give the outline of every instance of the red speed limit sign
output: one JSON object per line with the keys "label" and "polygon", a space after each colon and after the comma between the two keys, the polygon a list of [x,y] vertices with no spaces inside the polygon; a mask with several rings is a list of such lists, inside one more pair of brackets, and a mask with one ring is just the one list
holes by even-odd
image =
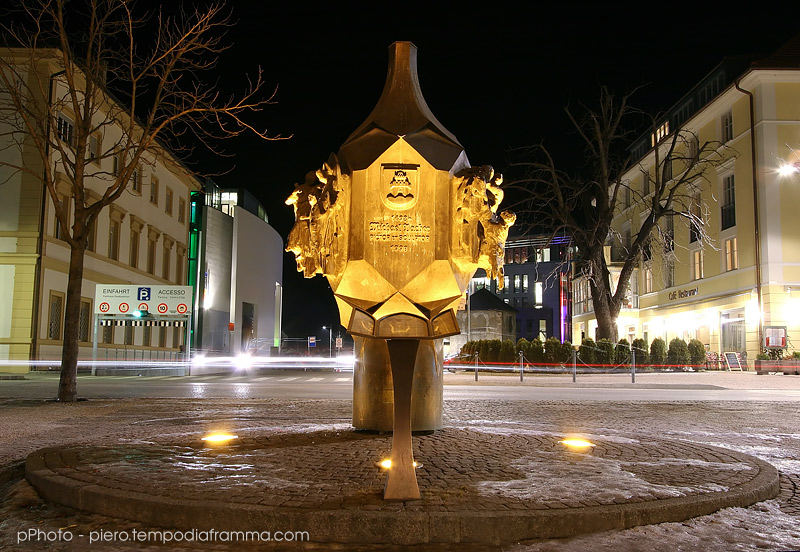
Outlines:
{"label": "red speed limit sign", "polygon": [[179,303],[177,307],[177,311],[179,314],[183,314],[187,312],[187,305],[182,303]]}
{"label": "red speed limit sign", "polygon": [[101,302],[99,306],[99,310],[104,313],[109,311],[110,310],[110,306],[109,303],[105,302]]}
{"label": "red speed limit sign", "polygon": [[159,303],[157,307],[158,312],[162,314],[167,312],[168,308],[166,304],[164,303]]}

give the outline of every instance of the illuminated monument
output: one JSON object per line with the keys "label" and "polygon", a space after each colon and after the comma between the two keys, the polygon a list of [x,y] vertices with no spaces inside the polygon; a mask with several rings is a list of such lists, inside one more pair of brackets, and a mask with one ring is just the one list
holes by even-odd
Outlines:
{"label": "illuminated monument", "polygon": [[442,386],[441,338],[459,333],[455,312],[472,275],[481,267],[502,286],[503,245],[516,216],[508,212],[497,212],[504,195],[499,186],[503,179],[488,166],[471,168],[461,143],[433,116],[422,95],[416,70],[416,47],[407,41],[390,45],[388,75],[382,95],[371,114],[317,172],[310,172],[285,203],[294,207],[296,221],[289,237],[288,250],[295,254],[299,271],[309,278],[321,273],[328,278],[340,312],[341,322],[356,339],[353,422],[357,429],[393,430],[391,463],[384,498],[405,500],[419,498],[411,444],[411,431],[441,428]]}

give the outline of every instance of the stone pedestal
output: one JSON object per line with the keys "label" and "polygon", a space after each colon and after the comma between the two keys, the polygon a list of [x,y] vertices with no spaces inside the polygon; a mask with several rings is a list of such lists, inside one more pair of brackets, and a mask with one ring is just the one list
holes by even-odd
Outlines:
{"label": "stone pedestal", "polygon": [[[386,340],[354,336],[356,361],[354,371],[353,404],[353,425],[356,429],[385,432],[393,431],[393,383]],[[443,343],[441,339],[436,340],[422,340],[417,353],[412,390],[411,410],[412,414],[411,425],[412,431],[434,431],[442,428]]]}

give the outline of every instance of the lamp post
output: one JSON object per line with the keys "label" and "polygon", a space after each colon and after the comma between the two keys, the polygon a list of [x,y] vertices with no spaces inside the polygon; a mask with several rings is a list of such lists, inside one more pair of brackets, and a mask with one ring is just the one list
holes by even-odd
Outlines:
{"label": "lamp post", "polygon": [[324,326],[321,328],[324,330],[328,330],[329,332],[329,358],[332,358],[332,327]]}

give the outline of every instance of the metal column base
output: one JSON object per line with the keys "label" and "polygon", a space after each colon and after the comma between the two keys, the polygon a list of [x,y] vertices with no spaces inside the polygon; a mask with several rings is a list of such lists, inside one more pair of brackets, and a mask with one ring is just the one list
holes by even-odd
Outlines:
{"label": "metal column base", "polygon": [[[353,404],[353,426],[359,430],[382,432],[393,431],[393,383],[386,340],[369,338],[354,337],[356,361],[354,371]],[[429,432],[442,428],[442,413],[443,341],[439,340],[421,340],[417,353],[412,385],[411,418],[411,429],[415,432]]]}

